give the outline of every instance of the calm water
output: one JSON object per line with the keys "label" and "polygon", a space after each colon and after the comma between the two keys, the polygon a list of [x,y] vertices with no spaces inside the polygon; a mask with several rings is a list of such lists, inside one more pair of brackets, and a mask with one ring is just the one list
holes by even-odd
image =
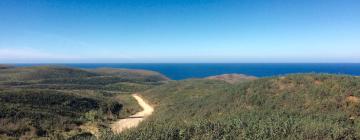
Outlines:
{"label": "calm water", "polygon": [[[259,77],[264,77],[280,75],[288,74],[293,73],[307,73],[312,72],[321,73],[344,74],[360,76],[360,63],[355,64],[60,64],[72,67],[85,68],[92,68],[107,67],[118,68],[141,69],[157,71],[167,76],[172,79],[177,80],[191,78],[200,78],[215,75],[229,73],[236,73],[256,76]],[[38,64],[16,64],[19,66],[40,65]]]}

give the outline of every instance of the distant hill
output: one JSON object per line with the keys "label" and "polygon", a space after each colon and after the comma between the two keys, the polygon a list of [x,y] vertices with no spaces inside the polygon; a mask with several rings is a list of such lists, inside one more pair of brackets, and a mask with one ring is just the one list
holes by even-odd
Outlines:
{"label": "distant hill", "polygon": [[351,76],[319,74],[298,74],[280,77],[262,78],[247,82],[243,82],[232,84],[217,80],[202,80],[198,79],[179,81],[175,81],[156,87],[145,92],[141,95],[155,106],[155,113],[139,127],[130,131],[109,139],[226,139],[360,139],[360,78]]}
{"label": "distant hill", "polygon": [[211,76],[204,78],[207,79],[216,80],[220,80],[230,83],[234,84],[234,83],[246,81],[253,80],[257,79],[257,78],[253,76],[249,76],[241,74],[223,74],[221,75]]}
{"label": "distant hill", "polygon": [[14,66],[10,65],[8,65],[0,64],[0,69],[5,69],[14,68]]}
{"label": "distant hill", "polygon": [[63,78],[81,78],[85,77],[98,76],[98,74],[79,69],[71,68],[56,66],[36,66],[34,67],[17,67],[9,69],[4,69],[0,70],[0,81],[7,80],[39,80],[44,79]]}
{"label": "distant hill", "polygon": [[[114,77],[111,79],[117,78],[118,80],[127,81],[131,80],[132,81],[136,80],[139,81],[147,81],[151,82],[158,81],[165,81],[170,79],[158,72],[143,70],[117,69],[113,68],[86,69],[81,69],[65,67],[57,66],[45,66],[23,67],[15,67],[10,69],[4,65],[4,69],[0,69],[0,81],[4,81],[8,80],[19,81],[33,80],[56,79],[58,80],[65,79],[88,78],[89,81],[91,77],[92,78],[98,79],[105,76],[110,77]],[[79,79],[82,80],[87,80],[85,79]]]}
{"label": "distant hill", "polygon": [[144,79],[148,81],[165,81],[170,79],[159,73],[154,71],[144,70],[125,69],[111,68],[100,68],[96,69],[91,69],[88,71],[102,75],[110,76],[114,76],[130,79]]}

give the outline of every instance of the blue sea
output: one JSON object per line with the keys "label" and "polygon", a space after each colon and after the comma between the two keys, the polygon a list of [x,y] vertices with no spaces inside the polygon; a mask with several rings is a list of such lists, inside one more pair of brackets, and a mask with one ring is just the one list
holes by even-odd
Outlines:
{"label": "blue sea", "polygon": [[[153,63],[149,64],[141,64],[137,63],[131,64],[121,64],[99,63],[94,63],[92,64],[55,64],[57,65],[61,65],[80,68],[97,68],[104,67],[119,68],[138,69],[142,69],[156,71],[161,73],[174,80],[178,80],[190,78],[201,78],[209,76],[222,74],[233,73],[243,74],[255,76],[260,77],[266,77],[282,75],[297,73],[320,73],[343,74],[352,75],[356,76],[360,76],[360,63],[318,63],[320,64],[312,63],[291,63],[287,64],[283,63],[277,63],[273,64],[267,63],[237,63],[233,64],[227,63],[216,63],[186,64],[157,64]],[[19,66],[44,65],[50,65],[48,64],[16,64]]]}

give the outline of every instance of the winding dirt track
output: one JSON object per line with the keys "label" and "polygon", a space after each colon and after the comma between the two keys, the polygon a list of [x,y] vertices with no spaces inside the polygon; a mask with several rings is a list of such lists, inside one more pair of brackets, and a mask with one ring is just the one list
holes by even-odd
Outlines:
{"label": "winding dirt track", "polygon": [[147,103],[139,96],[135,94],[131,95],[136,99],[138,103],[143,109],[143,111],[137,113],[127,118],[123,119],[121,119],[112,124],[111,127],[112,130],[115,134],[120,133],[125,130],[131,128],[138,126],[138,124],[152,114],[154,110],[154,108]]}

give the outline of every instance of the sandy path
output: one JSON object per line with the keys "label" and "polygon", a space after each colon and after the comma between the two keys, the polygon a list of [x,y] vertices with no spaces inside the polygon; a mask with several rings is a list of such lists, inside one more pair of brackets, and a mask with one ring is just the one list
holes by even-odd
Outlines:
{"label": "sandy path", "polygon": [[136,99],[138,103],[143,109],[143,111],[141,111],[127,118],[123,119],[121,119],[117,121],[111,125],[111,128],[114,133],[120,133],[125,130],[131,128],[135,127],[142,121],[147,117],[151,115],[154,110],[152,106],[151,106],[147,103],[139,96],[135,94],[131,95]]}

